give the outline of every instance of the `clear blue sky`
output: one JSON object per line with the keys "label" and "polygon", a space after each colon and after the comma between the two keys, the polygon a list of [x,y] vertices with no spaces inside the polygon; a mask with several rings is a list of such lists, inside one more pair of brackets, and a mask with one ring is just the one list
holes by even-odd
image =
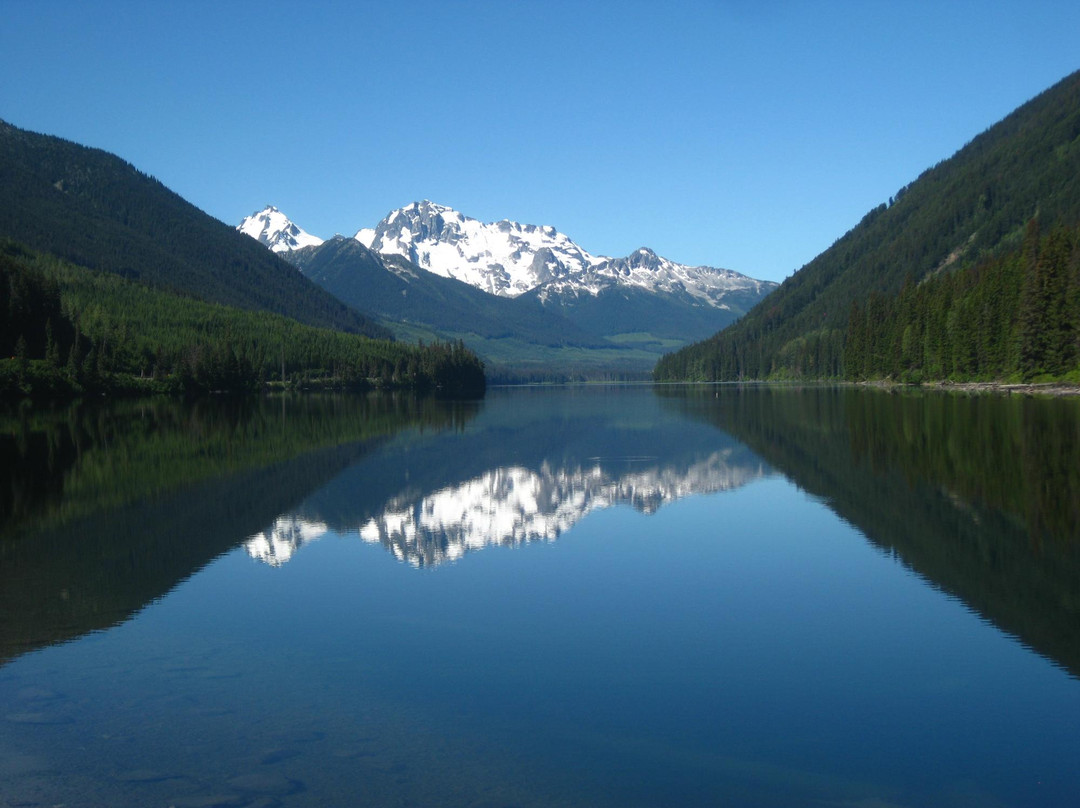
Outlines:
{"label": "clear blue sky", "polygon": [[0,117],[17,126],[113,151],[230,225],[266,204],[275,204],[305,229],[324,237],[373,225],[392,209],[426,197],[488,222],[504,218],[556,226],[593,254],[624,255],[643,245],[681,263],[719,265],[777,281],[805,264],[895,191],[1031,97],[1080,67],[1080,1],[949,2],[553,2],[145,2],[0,0]]}

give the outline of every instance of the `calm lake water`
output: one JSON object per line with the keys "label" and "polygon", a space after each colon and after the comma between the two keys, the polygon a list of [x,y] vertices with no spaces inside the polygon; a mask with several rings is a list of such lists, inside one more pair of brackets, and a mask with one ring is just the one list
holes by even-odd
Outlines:
{"label": "calm lake water", "polygon": [[492,390],[484,402],[451,404],[400,397],[274,399],[250,402],[138,402],[0,413],[0,806],[823,806],[1060,806],[1076,804],[1080,783],[1080,401],[818,388],[645,387]]}

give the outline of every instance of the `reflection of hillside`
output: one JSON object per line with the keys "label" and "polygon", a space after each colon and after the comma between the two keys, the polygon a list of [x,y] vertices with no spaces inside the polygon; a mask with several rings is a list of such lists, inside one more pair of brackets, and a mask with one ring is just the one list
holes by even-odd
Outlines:
{"label": "reflection of hillside", "polygon": [[[559,468],[545,462],[536,470],[517,465],[491,469],[471,479],[418,496],[401,496],[390,499],[380,511],[353,528],[363,540],[384,545],[399,559],[421,567],[458,559],[467,552],[489,546],[516,546],[526,542],[555,540],[594,510],[625,504],[649,514],[665,504],[693,494],[713,493],[737,488],[767,473],[767,467],[748,454],[730,446],[699,459],[661,463],[657,457],[627,457],[614,462],[594,458],[591,463]],[[302,545],[323,534],[326,524],[283,517],[269,530],[252,537],[247,544],[248,554],[272,564],[284,563]]]}
{"label": "reflection of hillside", "polygon": [[[11,484],[0,529],[0,664],[26,651],[120,623],[237,544],[403,428],[420,423],[436,429],[461,423],[470,414],[408,398],[308,398],[288,401],[212,402],[190,405],[174,402],[65,410],[18,423],[11,433],[0,432],[0,449],[9,453],[3,467],[15,480],[18,468],[29,467],[40,486]],[[144,487],[138,498],[117,489],[133,479]],[[133,412],[142,414],[146,422],[124,429]]]}
{"label": "reflection of hillside", "polygon": [[392,434],[406,425],[440,428],[463,422],[475,413],[476,404],[439,402],[429,398],[373,395],[355,397],[312,396],[271,400],[244,398],[188,402],[158,398],[108,403],[77,403],[61,409],[23,409],[10,413],[0,411],[0,539],[59,525],[220,476],[279,462],[319,447]]}
{"label": "reflection of hillside", "polygon": [[1036,650],[1080,676],[1080,474],[1080,401],[937,394],[901,394],[849,389],[721,388],[720,395],[672,395],[666,400],[674,411],[690,413],[738,437],[800,486],[823,499],[838,514],[859,527],[873,543],[897,555],[904,564]]}

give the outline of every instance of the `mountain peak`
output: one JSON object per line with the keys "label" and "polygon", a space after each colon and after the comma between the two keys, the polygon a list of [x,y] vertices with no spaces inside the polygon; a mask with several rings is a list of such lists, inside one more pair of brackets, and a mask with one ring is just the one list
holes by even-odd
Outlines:
{"label": "mountain peak", "polygon": [[357,240],[379,253],[402,256],[430,272],[462,281],[492,294],[514,298],[532,289],[545,280],[582,272],[599,261],[552,226],[523,225],[507,219],[489,224],[466,216],[453,208],[425,199],[390,212],[375,228],[360,230],[356,235]]}
{"label": "mountain peak", "polygon": [[248,216],[238,225],[237,230],[255,239],[277,253],[298,249],[308,246],[316,246],[322,244],[323,240],[306,232],[294,223],[275,206],[268,205],[264,208]]}
{"label": "mountain peak", "polygon": [[424,199],[413,203],[410,207],[419,211],[425,212],[444,213],[448,212],[453,213],[458,213],[454,209],[434,202],[428,199]]}

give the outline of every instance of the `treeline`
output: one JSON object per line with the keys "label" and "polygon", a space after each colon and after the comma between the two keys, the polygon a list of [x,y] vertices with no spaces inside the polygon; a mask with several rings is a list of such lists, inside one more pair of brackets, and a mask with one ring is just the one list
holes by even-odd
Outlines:
{"label": "treeline", "polygon": [[548,385],[590,383],[618,383],[645,382],[651,379],[650,372],[646,369],[613,367],[609,368],[579,367],[552,364],[520,365],[507,364],[492,366],[487,373],[491,384],[504,385]]}
{"label": "treeline", "polygon": [[158,392],[247,392],[270,386],[304,389],[406,389],[466,397],[482,395],[485,387],[483,362],[460,343],[417,346],[309,326],[283,316],[228,307],[164,292],[108,273],[93,272],[5,241],[0,246],[0,311],[6,315],[0,325],[0,358],[0,391],[0,395],[67,396],[88,392],[131,393]]}
{"label": "treeline", "polygon": [[1026,224],[1036,214],[1044,224],[1080,222],[1080,73],[1074,73],[979,135],[949,159],[939,163],[870,212],[855,227],[791,277],[739,321],[710,338],[662,358],[653,372],[656,379],[717,381],[749,379],[838,378],[845,376],[844,350],[854,301],[863,309],[900,294],[903,288],[1019,249],[1024,241]]}
{"label": "treeline", "polygon": [[1030,221],[1021,249],[952,273],[942,273],[918,285],[910,279],[896,297],[873,294],[863,304],[853,303],[843,349],[844,377],[855,380],[887,378],[916,383],[926,379],[974,380],[979,379],[1080,381],[1080,229],[1058,226],[1041,236],[1037,220]]}

